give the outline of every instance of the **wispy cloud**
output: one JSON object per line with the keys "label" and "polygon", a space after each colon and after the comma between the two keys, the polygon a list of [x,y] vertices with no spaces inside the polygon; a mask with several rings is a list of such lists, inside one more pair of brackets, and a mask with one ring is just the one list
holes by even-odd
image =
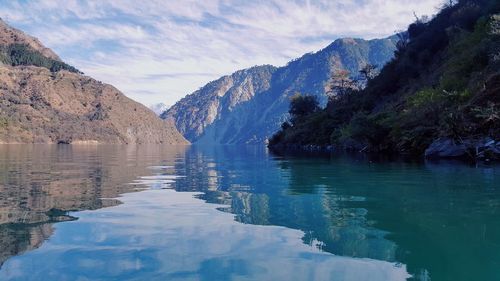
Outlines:
{"label": "wispy cloud", "polygon": [[371,38],[388,36],[397,30],[404,29],[413,19],[414,11],[417,15],[432,14],[443,0],[424,0],[420,1],[400,0],[302,0],[293,1],[271,0],[242,1],[224,0],[203,1],[185,0],[145,0],[141,2],[126,0],[0,0],[0,16],[13,25],[37,37],[49,47],[54,49],[64,59],[95,78],[114,85],[131,97],[145,104],[160,102],[171,104],[211,80],[239,69],[261,64],[281,65],[304,53],[320,49],[339,37],[354,37]]}

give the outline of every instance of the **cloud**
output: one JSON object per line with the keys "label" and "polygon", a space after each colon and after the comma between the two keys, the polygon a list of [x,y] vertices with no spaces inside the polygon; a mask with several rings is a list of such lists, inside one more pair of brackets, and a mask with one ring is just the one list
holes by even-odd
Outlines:
{"label": "cloud", "polygon": [[138,6],[137,1],[127,0],[0,0],[0,16],[13,25],[41,39],[48,47],[52,48],[65,60],[97,79],[112,84],[129,96],[145,104],[164,102],[170,104],[200,87],[207,82],[242,68],[263,64],[283,65],[288,61],[305,53],[318,50],[340,37],[360,37],[368,39],[391,35],[394,31],[403,29],[414,19],[413,12],[418,15],[433,14],[442,0],[411,1],[407,0],[316,0],[291,1],[273,0],[240,1],[226,0],[201,1],[187,0],[144,0]]}

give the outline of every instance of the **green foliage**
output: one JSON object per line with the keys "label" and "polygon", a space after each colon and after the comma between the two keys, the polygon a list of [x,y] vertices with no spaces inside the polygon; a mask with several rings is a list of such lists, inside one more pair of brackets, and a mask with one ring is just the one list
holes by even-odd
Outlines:
{"label": "green foliage", "polygon": [[476,131],[484,132],[488,132],[492,136],[496,136],[496,137],[500,136],[500,107],[498,103],[489,102],[485,105],[472,108],[471,113],[473,116],[474,123]]}
{"label": "green foliage", "polygon": [[434,104],[443,99],[443,94],[434,89],[424,89],[422,90],[417,92],[413,95],[409,97],[408,102],[411,107],[422,107],[430,104]]}
{"label": "green foliage", "polygon": [[488,52],[487,48],[490,43],[488,36],[488,29],[489,23],[484,17],[477,22],[474,32],[461,31],[456,34],[452,34],[456,37],[454,43],[450,47],[447,53],[449,57],[445,64],[444,71],[440,79],[441,87],[449,91],[463,89],[467,87],[472,75],[476,72],[480,71],[488,65]]}
{"label": "green foliage", "polygon": [[359,112],[355,114],[347,125],[341,129],[341,135],[340,140],[347,139],[352,139],[362,141],[376,141],[378,133],[378,127],[380,127],[374,119],[362,112]]}
{"label": "green foliage", "polygon": [[12,44],[12,45],[0,47],[0,61],[5,64],[16,66],[24,65],[26,66],[30,65],[47,68],[52,72],[57,72],[61,70],[65,70],[76,73],[81,73],[80,71],[73,67],[63,62],[48,58],[44,56],[39,52],[32,49],[29,46],[21,44]]}
{"label": "green foliage", "polygon": [[312,113],[292,126],[286,122],[282,125],[282,129],[272,136],[269,140],[269,145],[277,145],[282,143],[305,144],[317,144],[326,145],[330,143],[329,135],[333,128],[334,124],[329,120],[328,115],[325,111],[316,111],[318,112]]}
{"label": "green foliage", "polygon": [[8,119],[4,117],[0,117],[0,128],[6,128],[8,125]]}
{"label": "green foliage", "polygon": [[10,56],[0,48],[0,63],[7,64],[11,64]]}
{"label": "green foliage", "polygon": [[316,96],[308,95],[301,95],[300,93],[296,93],[291,99],[289,111],[291,118],[292,124],[296,123],[296,121],[320,110],[319,103]]}
{"label": "green foliage", "polygon": [[306,118],[296,120],[293,126],[284,126],[277,136],[276,142],[282,144],[330,144],[343,145],[347,143],[364,146],[373,151],[383,151],[388,150],[408,153],[421,154],[432,141],[439,137],[450,137],[458,140],[488,136],[498,139],[500,135],[500,63],[498,58],[500,47],[500,37],[497,33],[500,19],[492,14],[500,13],[500,5],[498,1],[490,0],[461,0],[454,5],[446,5],[436,17],[429,21],[418,21],[410,26],[407,32],[401,33],[401,39],[394,60],[385,65],[378,76],[368,80],[366,88],[362,90],[354,90],[330,100],[325,109]]}

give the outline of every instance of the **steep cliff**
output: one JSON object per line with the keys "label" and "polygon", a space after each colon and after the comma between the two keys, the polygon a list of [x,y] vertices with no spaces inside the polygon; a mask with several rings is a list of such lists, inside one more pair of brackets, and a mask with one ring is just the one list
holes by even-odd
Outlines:
{"label": "steep cliff", "polygon": [[[177,127],[182,134],[190,141],[197,141],[206,133],[207,129],[216,129],[220,127],[220,120],[227,118],[245,118],[241,116],[236,111],[248,104],[258,94],[268,91],[270,87],[271,78],[276,69],[275,67],[266,65],[238,71],[229,76],[225,76],[215,81],[209,83],[194,93],[187,96],[181,100],[160,116],[168,120],[174,120]],[[226,139],[222,136],[216,136],[221,143]]]}
{"label": "steep cliff", "polygon": [[326,104],[325,84],[333,72],[343,69],[347,70],[354,75],[367,63],[382,66],[392,58],[395,47],[395,38],[389,38],[368,41],[360,39],[339,39],[324,49],[316,53],[307,54],[300,58],[290,62],[285,67],[259,66],[237,72],[210,83],[180,101],[161,116],[165,118],[174,120],[180,132],[190,141],[201,143],[231,144],[242,143],[263,143],[278,129],[280,125],[287,117],[288,106],[290,97],[297,92],[310,94],[318,96],[323,105]]}

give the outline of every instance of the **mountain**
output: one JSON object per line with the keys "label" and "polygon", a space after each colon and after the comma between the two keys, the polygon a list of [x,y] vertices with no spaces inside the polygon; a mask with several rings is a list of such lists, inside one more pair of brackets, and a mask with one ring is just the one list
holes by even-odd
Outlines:
{"label": "mountain", "polygon": [[8,25],[0,19],[0,143],[128,143],[150,143],[183,144],[188,143],[176,129],[174,124],[160,119],[146,107],[128,98],[115,88],[84,75],[75,68],[65,63],[52,51],[44,46],[36,39]]}
{"label": "mountain", "polygon": [[500,2],[495,0],[461,0],[456,3],[447,5],[431,20],[418,20],[409,26],[407,32],[403,34],[394,58],[381,70],[380,74],[368,82],[364,90],[350,91],[328,103],[326,109],[294,117],[295,122],[285,125],[270,141],[270,147],[277,148],[288,146],[330,146],[364,151],[400,153],[431,158],[458,157],[480,159],[500,159]]}
{"label": "mountain", "polygon": [[382,66],[392,58],[395,48],[396,38],[391,38],[366,41],[361,39],[339,39],[324,49],[316,53],[310,53],[290,62],[285,67],[274,67],[269,65],[257,66],[236,72],[209,83],[181,100],[160,116],[166,119],[173,120],[181,133],[191,142],[217,144],[258,143],[263,143],[275,132],[279,129],[281,123],[286,119],[290,97],[297,92],[311,94],[317,96],[323,105],[326,104],[325,84],[333,72],[344,69],[355,75],[362,67],[368,63]]}
{"label": "mountain", "polygon": [[[205,134],[207,130],[224,130],[228,128],[222,128],[221,120],[227,118],[238,123],[238,118],[245,119],[248,112],[240,112],[242,107],[248,106],[250,101],[255,98],[255,95],[268,91],[273,74],[276,70],[274,66],[265,65],[238,71],[229,76],[225,76],[215,81],[211,82],[192,94],[187,96],[179,101],[160,117],[174,120],[178,129],[188,140],[195,141],[199,140]],[[219,141],[221,143],[225,140],[223,136],[216,136],[224,139]]]}
{"label": "mountain", "polygon": [[30,49],[39,53],[43,56],[50,59],[56,60],[61,62],[61,59],[51,50],[42,45],[42,44],[38,39],[33,37],[26,34],[21,31],[11,27],[7,24],[0,18],[0,46],[4,47],[16,45],[24,45],[30,48]]}
{"label": "mountain", "polygon": [[156,103],[158,104],[154,104],[150,106],[149,105],[149,109],[154,112],[158,117],[170,107],[163,103]]}

